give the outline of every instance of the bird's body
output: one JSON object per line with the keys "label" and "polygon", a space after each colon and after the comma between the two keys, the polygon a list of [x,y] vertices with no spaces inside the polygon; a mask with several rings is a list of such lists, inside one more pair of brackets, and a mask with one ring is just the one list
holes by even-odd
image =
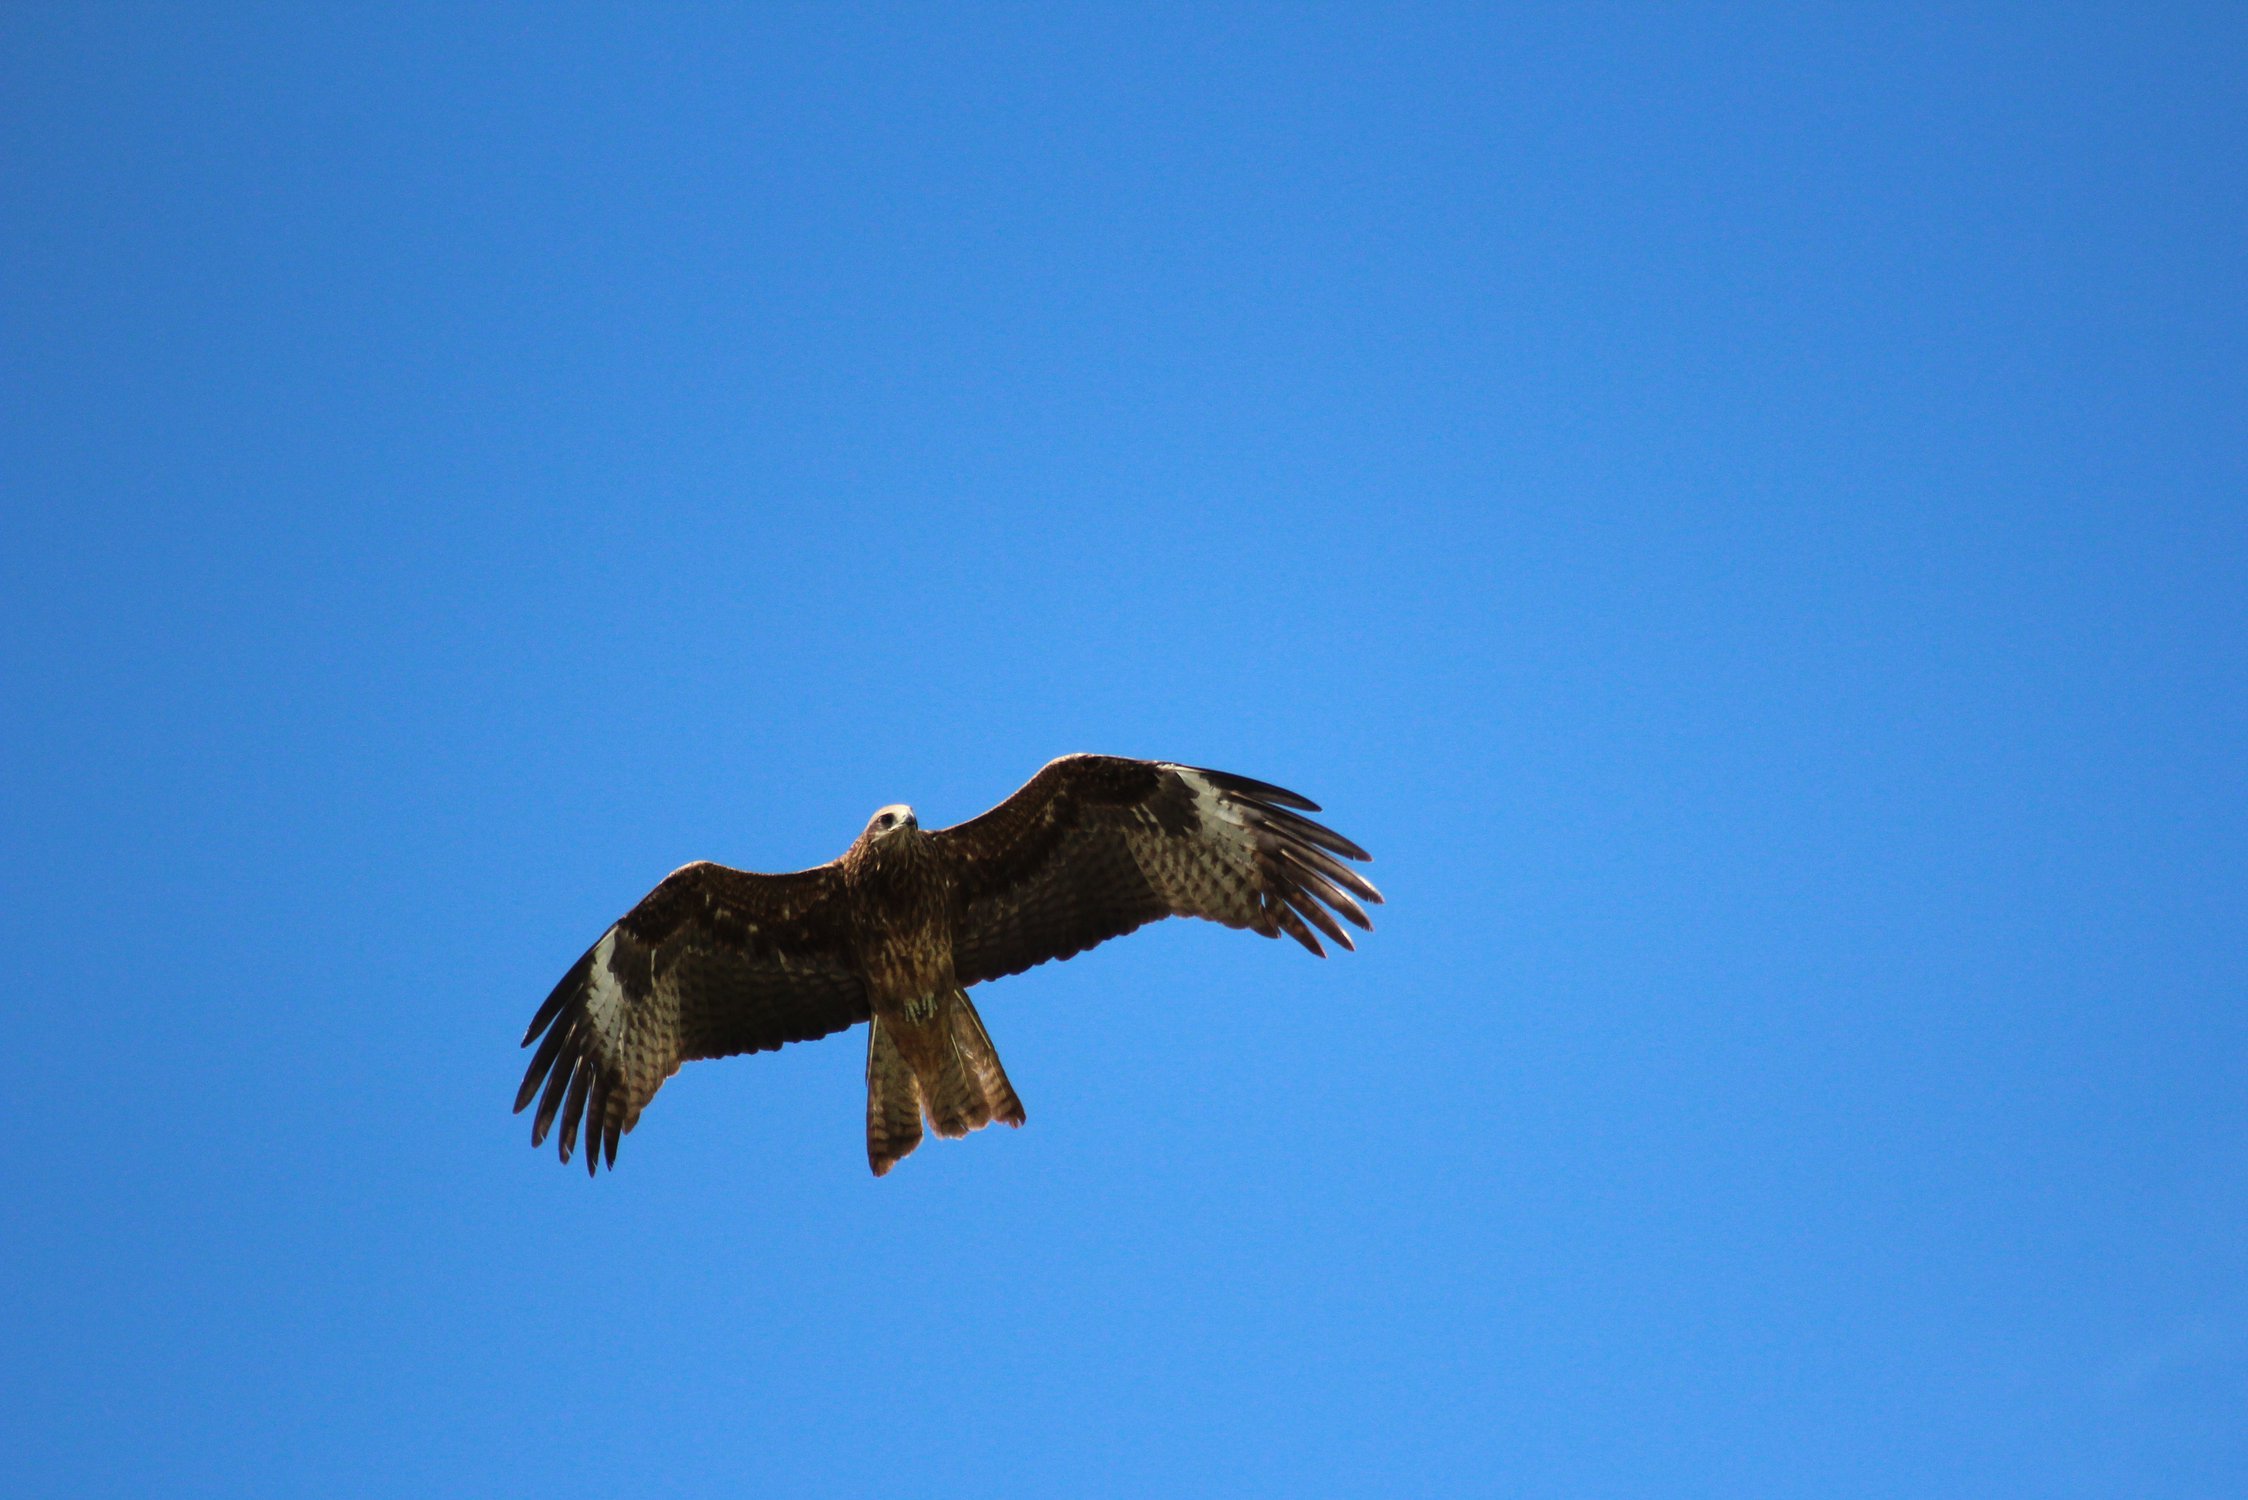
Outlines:
{"label": "bird's body", "polygon": [[1318,805],[1267,783],[1174,764],[1082,755],[1055,760],[1006,802],[964,825],[924,832],[909,807],[882,808],[839,860],[811,870],[764,876],[703,862],[679,869],[599,939],[547,997],[524,1039],[539,1042],[515,1104],[519,1111],[538,1098],[534,1143],[561,1117],[561,1158],[570,1160],[582,1120],[589,1169],[607,1159],[665,1079],[685,1060],[773,1048],[868,1021],[868,1153],[878,1176],[920,1143],[923,1116],[941,1136],[960,1136],[998,1119],[1020,1126],[1024,1113],[965,987],[1083,950],[1164,915],[1194,915],[1274,936],[1284,932],[1323,955],[1312,926],[1350,947],[1328,908],[1361,927],[1371,926],[1354,896],[1379,903],[1379,892],[1337,858],[1367,859],[1357,846],[1299,814]]}
{"label": "bird's body", "polygon": [[1018,1127],[1026,1119],[977,1015],[956,977],[953,958],[953,896],[948,868],[907,807],[883,808],[840,861],[854,921],[852,951],[865,981],[871,1015],[867,1069],[869,1158],[878,1176],[915,1148],[921,1138],[924,1113],[941,1136],[959,1137],[998,1118]]}

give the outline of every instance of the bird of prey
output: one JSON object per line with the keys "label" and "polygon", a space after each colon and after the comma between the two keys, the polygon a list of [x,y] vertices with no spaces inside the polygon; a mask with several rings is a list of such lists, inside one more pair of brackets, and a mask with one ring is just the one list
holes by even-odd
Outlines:
{"label": "bird of prey", "polygon": [[1018,1127],[1026,1117],[965,987],[1071,956],[1164,916],[1195,916],[1272,937],[1285,933],[1324,958],[1317,931],[1352,948],[1335,915],[1370,931],[1361,901],[1381,903],[1376,887],[1342,861],[1371,859],[1358,845],[1305,816],[1321,808],[1301,795],[1249,778],[1177,764],[1082,754],[1055,759],[998,807],[955,827],[924,831],[907,805],[882,807],[839,859],[798,873],[758,874],[701,861],[676,870],[602,935],[557,984],[532,1019],[522,1045],[538,1044],[515,1100],[518,1113],[537,1100],[531,1140],[539,1146],[559,1118],[560,1160],[570,1162],[581,1129],[589,1174],[615,1153],[661,1085],[686,1061],[774,1049],[867,1022],[867,1150],[878,1177],[920,1144],[923,1116],[941,1137],[960,1137],[997,1119]]}

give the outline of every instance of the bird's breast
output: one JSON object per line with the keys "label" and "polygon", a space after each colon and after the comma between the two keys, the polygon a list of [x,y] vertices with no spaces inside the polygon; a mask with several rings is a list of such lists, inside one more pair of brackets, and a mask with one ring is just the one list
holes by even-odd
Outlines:
{"label": "bird's breast", "polygon": [[946,886],[932,861],[909,858],[871,862],[858,885],[856,906],[858,955],[872,1000],[878,1008],[901,1006],[953,988],[952,928]]}

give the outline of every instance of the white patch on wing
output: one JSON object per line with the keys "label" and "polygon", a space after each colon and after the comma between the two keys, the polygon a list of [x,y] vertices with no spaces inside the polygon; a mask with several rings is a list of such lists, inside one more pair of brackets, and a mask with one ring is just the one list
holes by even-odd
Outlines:
{"label": "white patch on wing", "polygon": [[1255,843],[1253,835],[1240,811],[1219,788],[1191,768],[1169,765],[1168,769],[1178,776],[1192,791],[1205,836],[1225,846],[1236,861],[1246,867],[1253,867]]}
{"label": "white patch on wing", "polygon": [[595,949],[588,979],[588,990],[585,1006],[588,1017],[602,1038],[604,1053],[613,1057],[616,1044],[622,1035],[626,997],[610,965],[617,940],[617,929],[613,925],[604,935]]}

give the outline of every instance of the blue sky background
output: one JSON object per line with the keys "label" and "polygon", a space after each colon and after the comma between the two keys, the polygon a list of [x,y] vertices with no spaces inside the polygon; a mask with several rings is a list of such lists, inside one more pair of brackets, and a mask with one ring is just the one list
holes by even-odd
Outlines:
{"label": "blue sky background", "polygon": [[[2248,24],[2235,6],[1120,8],[10,7],[0,21],[1,693],[10,1147],[0,1168],[0,1441],[17,1495],[1080,1494],[2217,1496],[2248,1490],[2248,359]],[[1031,1124],[928,1147],[880,1182],[863,1161],[862,1034],[682,1072],[597,1184],[533,1151],[510,1105],[525,1020],[564,966],[661,874],[697,856],[773,870],[829,859],[885,801],[958,822],[1068,749],[1184,758],[1298,786],[1371,850],[1391,904],[1361,953],[1330,961],[1180,923],[980,992]]]}

